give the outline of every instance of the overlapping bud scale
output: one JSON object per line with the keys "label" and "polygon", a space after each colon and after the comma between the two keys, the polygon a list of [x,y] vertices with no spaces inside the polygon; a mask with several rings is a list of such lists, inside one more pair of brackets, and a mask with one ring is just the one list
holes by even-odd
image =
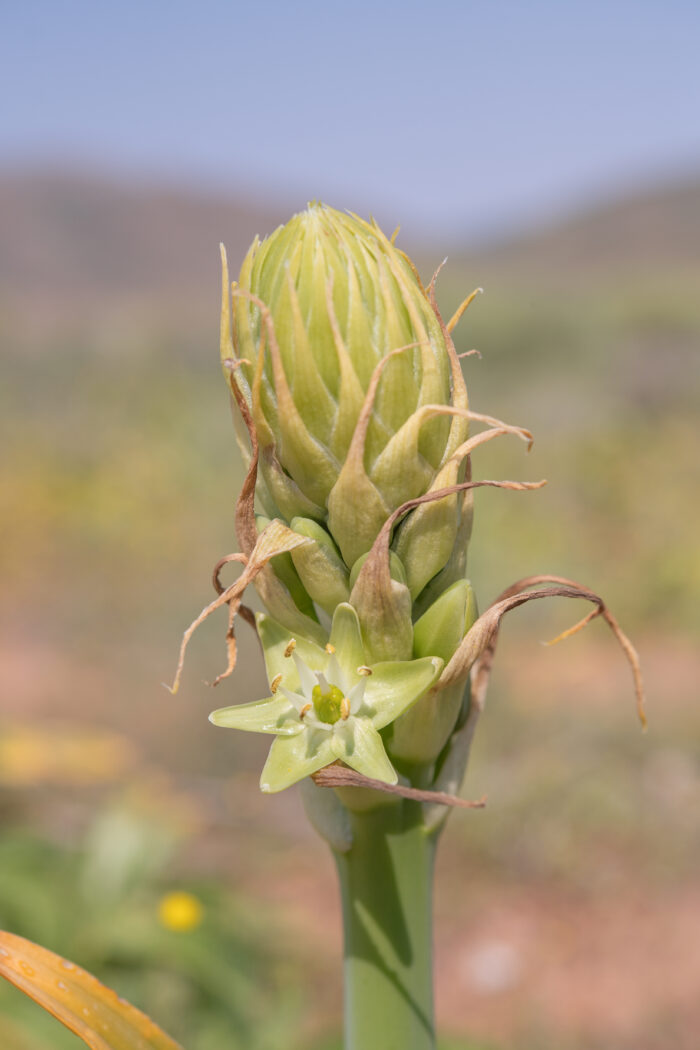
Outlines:
{"label": "overlapping bud scale", "polygon": [[[244,262],[233,302],[233,340],[260,445],[260,501],[288,521],[304,516],[325,525],[349,567],[368,550],[389,514],[406,501],[427,491],[438,473],[467,436],[467,395],[460,369],[450,359],[446,334],[409,261],[375,225],[314,204],[262,242],[254,242]],[[462,414],[440,414],[440,408],[454,405]],[[265,307],[273,324],[265,326]]]}

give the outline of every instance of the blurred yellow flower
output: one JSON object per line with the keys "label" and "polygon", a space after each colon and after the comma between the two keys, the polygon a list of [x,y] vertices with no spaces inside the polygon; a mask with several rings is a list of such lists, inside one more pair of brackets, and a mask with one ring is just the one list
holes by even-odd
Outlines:
{"label": "blurred yellow flower", "polygon": [[123,777],[134,764],[137,756],[135,748],[126,738],[114,733],[88,728],[52,725],[45,727],[28,724],[4,725],[0,737],[0,784],[13,787],[25,787],[49,783],[72,785],[108,783]]}
{"label": "blurred yellow flower", "polygon": [[174,891],[163,896],[158,905],[158,917],[161,924],[167,929],[178,932],[186,932],[194,929],[200,925],[203,917],[203,907],[199,899],[192,894],[184,891]]}

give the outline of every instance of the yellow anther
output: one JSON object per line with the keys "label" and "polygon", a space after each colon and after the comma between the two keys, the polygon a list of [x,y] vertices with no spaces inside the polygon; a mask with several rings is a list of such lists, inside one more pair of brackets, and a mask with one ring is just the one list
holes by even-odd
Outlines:
{"label": "yellow anther", "polygon": [[347,697],[343,697],[340,705],[340,709],[341,719],[347,720],[350,714],[350,705],[349,701]]}
{"label": "yellow anther", "polygon": [[311,710],[313,705],[310,703],[308,703],[302,707],[299,713],[300,715],[300,719],[303,719],[306,714],[310,710]]}
{"label": "yellow anther", "polygon": [[289,658],[292,654],[296,647],[296,641],[293,637],[289,642],[284,651],[284,657]]}
{"label": "yellow anther", "polygon": [[281,672],[274,676],[274,677],[270,683],[270,688],[273,695],[275,694],[282,680],[283,676]]}
{"label": "yellow anther", "polygon": [[325,645],[325,651],[330,655],[334,654],[336,650],[335,651],[335,646],[333,646],[330,642]]}
{"label": "yellow anther", "polygon": [[370,667],[362,665],[357,668],[358,675],[363,676],[369,676],[373,673]]}

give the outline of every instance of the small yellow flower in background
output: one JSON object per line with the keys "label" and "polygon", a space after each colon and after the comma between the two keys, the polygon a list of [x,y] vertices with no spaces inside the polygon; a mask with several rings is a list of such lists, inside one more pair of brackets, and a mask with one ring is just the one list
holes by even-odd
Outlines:
{"label": "small yellow flower in background", "polygon": [[170,930],[177,932],[187,932],[199,927],[203,917],[203,907],[199,899],[192,894],[184,891],[174,891],[163,896],[160,900],[158,906],[158,917],[161,925]]}
{"label": "small yellow flower in background", "polygon": [[123,778],[136,762],[138,755],[130,741],[115,733],[67,725],[36,726],[31,724],[3,724],[0,740],[0,784],[9,787],[29,787],[41,784],[81,785],[106,783]]}

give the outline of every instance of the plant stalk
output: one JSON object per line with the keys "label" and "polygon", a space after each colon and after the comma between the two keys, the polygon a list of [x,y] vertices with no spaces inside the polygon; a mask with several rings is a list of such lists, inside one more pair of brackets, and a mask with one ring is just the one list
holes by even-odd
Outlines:
{"label": "plant stalk", "polygon": [[353,845],[348,852],[335,854],[341,887],[344,937],[345,1050],[435,1050],[432,960],[432,890],[436,836],[423,828],[420,803],[402,800],[365,812],[352,814]]}

